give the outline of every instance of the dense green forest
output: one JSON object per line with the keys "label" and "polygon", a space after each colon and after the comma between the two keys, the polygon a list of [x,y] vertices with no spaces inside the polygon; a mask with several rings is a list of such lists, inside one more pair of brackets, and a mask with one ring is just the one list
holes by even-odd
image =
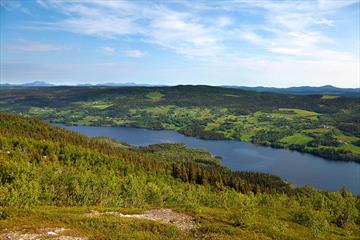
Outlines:
{"label": "dense green forest", "polygon": [[[206,151],[195,149],[189,149],[180,144],[161,144],[144,147],[135,147],[107,138],[90,138],[46,123],[35,119],[7,113],[0,113],[0,229],[12,230],[25,226],[29,230],[41,227],[65,227],[78,235],[92,239],[297,239],[359,239],[360,209],[360,199],[343,189],[339,192],[321,192],[308,187],[297,188],[277,177],[268,174],[232,171],[220,165],[219,160]],[[169,208],[193,217],[197,227],[189,231],[183,231],[171,225],[148,220],[121,218],[106,216],[90,219],[87,214],[91,210],[131,213],[158,208]]]}
{"label": "dense green forest", "polygon": [[132,126],[156,129],[172,129],[187,135],[208,139],[229,139],[247,141],[257,144],[281,148],[287,148],[303,152],[311,153],[328,159],[350,161],[360,161],[360,107],[359,98],[353,97],[318,95],[289,95],[270,93],[261,93],[236,89],[204,86],[176,86],[174,87],[61,87],[39,88],[2,88],[0,96],[0,111],[19,113],[52,122],[73,125]]}

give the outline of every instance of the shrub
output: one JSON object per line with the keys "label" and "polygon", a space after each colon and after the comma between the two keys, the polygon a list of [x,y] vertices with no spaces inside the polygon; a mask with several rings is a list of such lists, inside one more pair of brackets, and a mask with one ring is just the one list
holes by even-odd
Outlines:
{"label": "shrub", "polygon": [[294,221],[299,224],[309,227],[311,232],[314,237],[318,237],[320,236],[328,230],[329,226],[328,222],[324,213],[310,209],[305,207],[301,207],[294,212]]}
{"label": "shrub", "polygon": [[8,218],[10,216],[10,212],[7,208],[3,207],[0,207],[0,220],[4,220]]}
{"label": "shrub", "polygon": [[230,221],[234,226],[245,227],[249,227],[253,225],[255,221],[255,210],[252,206],[246,205],[244,205],[236,212],[230,215]]}

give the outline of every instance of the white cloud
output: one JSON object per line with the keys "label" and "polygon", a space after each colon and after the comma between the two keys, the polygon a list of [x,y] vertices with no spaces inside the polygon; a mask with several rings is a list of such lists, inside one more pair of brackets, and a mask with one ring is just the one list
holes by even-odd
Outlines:
{"label": "white cloud", "polygon": [[116,53],[116,49],[111,47],[109,47],[103,46],[105,47],[101,47],[101,50],[106,54],[110,55],[114,55]]}
{"label": "white cloud", "polygon": [[[105,1],[101,0],[73,1],[37,0],[40,6],[56,9],[63,17],[49,22],[31,23],[32,29],[47,30],[59,30],[114,40],[127,38],[138,43],[154,44],[182,55],[209,63],[218,62],[230,65],[237,63],[235,72],[240,72],[241,67],[254,70],[259,74],[259,67],[275,79],[276,71],[284,72],[284,76],[293,76],[292,71],[298,74],[296,78],[310,79],[314,82],[316,78],[334,78],[336,82],[342,77],[354,81],[353,73],[357,71],[358,58],[355,51],[338,50],[340,44],[336,38],[328,36],[326,31],[337,27],[341,20],[336,14],[342,8],[360,1],[350,0],[323,0],[311,1],[297,0],[285,1],[251,0],[209,1],[178,1],[174,4],[170,4],[166,1],[155,2],[143,1]],[[136,49],[130,49],[123,52],[125,56],[139,58],[144,57],[147,53]],[[116,50],[110,47],[103,47],[102,51],[109,54],[115,54]],[[26,49],[56,49],[56,46],[39,47],[34,46]],[[242,57],[248,50],[254,60]],[[246,49],[245,41],[251,43],[251,49]],[[285,70],[287,66],[291,71]],[[296,66],[300,69],[295,70]]]}
{"label": "white cloud", "polygon": [[215,24],[219,27],[225,27],[229,26],[233,23],[231,19],[228,17],[222,16],[224,17],[221,17],[217,19],[216,20]]}
{"label": "white cloud", "polygon": [[[318,25],[332,27],[336,24],[335,20],[328,17],[334,11],[357,1],[353,0],[331,1],[319,0],[315,2],[296,0],[292,1],[248,0],[236,0],[224,2],[199,2],[181,1],[176,3],[184,6],[182,10],[172,8],[164,2],[157,3],[130,1],[105,1],[99,0],[73,1],[37,0],[41,6],[50,6],[65,14],[65,19],[57,21],[44,23],[37,23],[36,27],[43,29],[53,29],[107,38],[118,38],[126,36],[140,37],[145,42],[156,44],[186,56],[199,58],[218,57],[225,53],[227,48],[223,41],[241,39],[259,45],[261,49],[267,49],[272,53],[285,53],[280,49],[294,49],[286,53],[289,57],[293,51],[294,56],[307,55],[305,52],[322,49],[316,45],[323,43],[329,43],[333,41],[318,31],[314,31],[311,27]],[[241,22],[236,23],[224,13],[228,11],[237,12],[246,11],[256,15],[258,10],[266,17],[266,23],[249,25]],[[255,32],[264,29],[274,32],[272,37],[265,37],[260,35]],[[222,11],[219,17],[208,16],[203,12],[210,11]]]}
{"label": "white cloud", "polygon": [[249,31],[246,31],[240,34],[241,38],[246,40],[252,43],[259,44],[264,43],[264,39],[260,36],[253,32]]}
{"label": "white cloud", "polygon": [[60,51],[64,49],[65,48],[48,43],[32,41],[22,40],[17,40],[16,43],[10,46],[11,48],[19,51],[32,52],[49,52]]}
{"label": "white cloud", "polygon": [[231,25],[231,20],[226,17],[218,17],[214,26],[207,26],[201,22],[199,17],[187,12],[176,11],[171,9],[163,4],[148,4],[135,2],[115,1],[103,1],[93,0],[88,2],[82,2],[48,1],[47,4],[51,5],[59,11],[65,14],[65,19],[58,21],[43,23],[45,22],[39,22],[31,26],[32,29],[38,29],[59,30],[107,38],[117,38],[125,36],[137,36],[142,37],[144,41],[155,44],[174,50],[179,53],[188,56],[213,56],[219,53],[222,48],[220,43],[223,37],[221,36],[220,29],[225,27]]}
{"label": "white cloud", "polygon": [[141,58],[145,56],[146,54],[146,53],[136,49],[130,49],[132,50],[128,50],[124,51],[124,53],[127,57],[136,58]]}
{"label": "white cloud", "polygon": [[22,1],[14,0],[0,0],[0,7],[2,7],[8,11],[20,10],[22,12],[26,14],[30,14],[30,11],[26,8],[25,8],[21,2]]}
{"label": "white cloud", "polygon": [[304,56],[308,55],[299,49],[289,48],[273,47],[275,48],[269,48],[269,51],[275,53],[290,55]]}
{"label": "white cloud", "polygon": [[320,19],[314,19],[313,22],[315,24],[322,25],[331,26],[335,26],[335,21],[333,20],[328,19],[324,18]]}
{"label": "white cloud", "polygon": [[36,3],[42,6],[43,7],[48,8],[48,4],[43,0],[36,0]]}

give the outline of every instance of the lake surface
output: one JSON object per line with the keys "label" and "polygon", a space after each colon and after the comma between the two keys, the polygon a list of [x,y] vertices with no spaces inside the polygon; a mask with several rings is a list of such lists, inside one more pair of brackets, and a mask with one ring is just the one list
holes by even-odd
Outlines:
{"label": "lake surface", "polygon": [[338,191],[342,186],[346,186],[348,190],[356,194],[360,195],[360,164],[353,162],[339,162],[326,160],[309,154],[283,149],[276,149],[268,147],[260,146],[245,142],[226,140],[203,140],[192,137],[188,137],[174,131],[166,130],[153,130],[137,128],[123,127],[106,127],[84,126],[73,126],[57,125],[78,132],[91,137],[98,136],[107,136],[137,146],[145,146],[150,144],[163,143],[183,143],[191,148],[199,148],[208,150],[215,155],[222,156],[222,164],[232,169],[237,170],[253,171],[269,173],[279,176],[288,181],[298,186],[307,185],[320,189],[331,191]]}

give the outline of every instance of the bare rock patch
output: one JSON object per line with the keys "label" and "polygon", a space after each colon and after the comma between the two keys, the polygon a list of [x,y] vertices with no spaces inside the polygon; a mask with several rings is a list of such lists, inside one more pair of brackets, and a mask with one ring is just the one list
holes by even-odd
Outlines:
{"label": "bare rock patch", "polygon": [[37,232],[16,231],[5,231],[4,233],[0,233],[0,239],[3,240],[39,240],[43,239],[64,240],[87,240],[87,238],[77,237],[73,236],[61,235],[66,229],[62,228],[55,228],[49,227],[51,228],[41,228],[36,231]]}
{"label": "bare rock patch", "polygon": [[170,209],[156,209],[152,210],[146,211],[142,214],[124,214],[117,212],[103,212],[103,213],[95,211],[91,211],[86,216],[93,217],[104,215],[113,215],[115,216],[127,218],[144,219],[162,222],[162,223],[166,223],[171,224],[175,226],[184,231],[189,231],[195,228],[196,224],[193,218],[187,214],[179,213]]}

